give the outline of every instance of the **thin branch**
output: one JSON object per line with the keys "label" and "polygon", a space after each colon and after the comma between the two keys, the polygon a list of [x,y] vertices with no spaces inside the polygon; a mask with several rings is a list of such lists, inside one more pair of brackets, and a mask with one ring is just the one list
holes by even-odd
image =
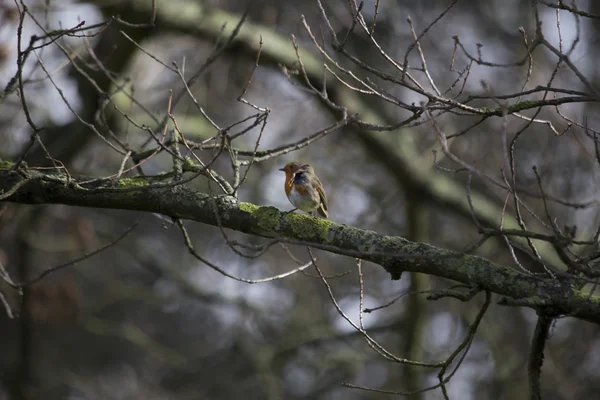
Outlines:
{"label": "thin branch", "polygon": [[533,336],[529,353],[528,366],[529,387],[531,400],[541,400],[541,387],[540,378],[544,357],[544,351],[553,319],[542,313],[538,318]]}

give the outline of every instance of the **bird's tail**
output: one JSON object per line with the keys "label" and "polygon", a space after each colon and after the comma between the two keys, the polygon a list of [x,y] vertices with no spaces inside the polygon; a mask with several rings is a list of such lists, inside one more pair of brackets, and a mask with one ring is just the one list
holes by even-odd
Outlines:
{"label": "bird's tail", "polygon": [[323,204],[320,204],[319,209],[318,207],[317,211],[322,217],[327,219],[328,217],[328,213],[326,209],[324,208]]}

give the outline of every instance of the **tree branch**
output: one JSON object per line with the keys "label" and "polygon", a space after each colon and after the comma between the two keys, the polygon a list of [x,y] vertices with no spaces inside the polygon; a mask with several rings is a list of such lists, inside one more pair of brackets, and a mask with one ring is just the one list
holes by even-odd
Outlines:
{"label": "tree branch", "polygon": [[541,370],[543,363],[545,346],[549,335],[549,331],[552,324],[553,319],[544,314],[540,314],[535,329],[533,336],[529,355],[528,368],[530,391],[530,400],[541,400],[541,391],[540,380]]}
{"label": "tree branch", "polygon": [[521,301],[523,305],[533,308],[545,306],[550,308],[559,315],[568,315],[595,323],[600,325],[600,298],[579,290],[569,278],[564,277],[559,280],[526,274],[510,267],[497,264],[480,257],[409,241],[401,237],[386,236],[370,231],[304,215],[283,213],[273,207],[261,207],[224,195],[213,195],[194,191],[178,184],[153,184],[151,178],[122,179],[103,186],[98,182],[83,186],[57,173],[46,173],[32,169],[12,170],[0,170],[0,193],[12,193],[5,200],[13,202],[31,204],[63,204],[75,206],[131,210],[158,213],[174,218],[181,218],[230,229],[253,235],[277,239],[284,242],[308,245],[334,253],[363,259],[380,265],[391,274],[392,279],[399,279],[403,271],[419,272],[453,280]]}

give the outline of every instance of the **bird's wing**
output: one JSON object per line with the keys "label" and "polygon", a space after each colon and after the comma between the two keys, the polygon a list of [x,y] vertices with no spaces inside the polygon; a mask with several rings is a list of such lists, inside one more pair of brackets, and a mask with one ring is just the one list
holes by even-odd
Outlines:
{"label": "bird's wing", "polygon": [[328,203],[326,195],[322,185],[319,179],[315,176],[314,178],[316,182],[317,183],[316,188],[319,194],[324,209],[327,210],[328,207]]}

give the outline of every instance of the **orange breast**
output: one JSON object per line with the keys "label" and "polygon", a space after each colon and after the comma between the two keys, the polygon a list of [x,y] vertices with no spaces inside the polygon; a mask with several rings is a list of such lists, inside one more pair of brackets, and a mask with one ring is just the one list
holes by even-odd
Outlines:
{"label": "orange breast", "polygon": [[293,182],[294,174],[290,172],[286,171],[285,174],[286,175],[285,180],[285,190],[286,196],[290,197],[289,196],[293,186]]}

